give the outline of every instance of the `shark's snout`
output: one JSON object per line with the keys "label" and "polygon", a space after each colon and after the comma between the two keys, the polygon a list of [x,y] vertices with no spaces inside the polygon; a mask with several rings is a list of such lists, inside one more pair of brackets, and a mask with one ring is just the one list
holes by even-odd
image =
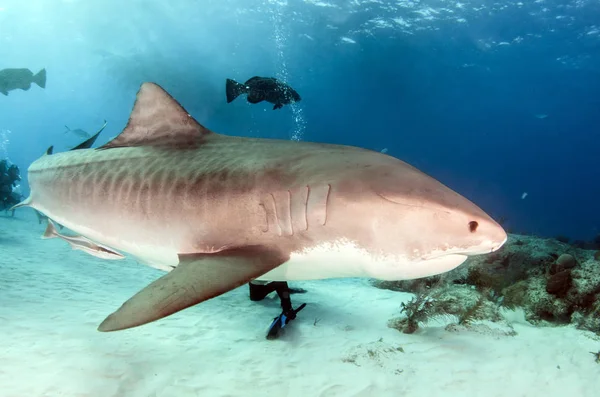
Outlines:
{"label": "shark's snout", "polygon": [[507,240],[507,234],[501,226],[487,215],[481,217],[477,217],[469,222],[468,225],[469,231],[473,238],[473,245],[465,250],[464,254],[469,256],[489,253],[494,252],[501,248]]}

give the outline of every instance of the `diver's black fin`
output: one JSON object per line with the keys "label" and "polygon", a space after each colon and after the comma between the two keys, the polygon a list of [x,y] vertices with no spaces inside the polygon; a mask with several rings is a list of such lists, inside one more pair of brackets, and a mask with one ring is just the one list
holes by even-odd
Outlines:
{"label": "diver's black fin", "polygon": [[69,150],[72,150],[89,149],[94,143],[101,132],[103,131],[107,124],[107,121],[105,120],[103,125],[99,131],[85,141]]}
{"label": "diver's black fin", "polygon": [[292,309],[290,314],[292,316],[288,318],[288,313],[282,312],[279,316],[274,319],[269,328],[266,338],[270,340],[276,339],[279,335],[280,331],[292,320],[295,319],[297,313],[303,309],[306,305],[305,302],[296,309]]}
{"label": "diver's black fin", "polygon": [[53,145],[49,147],[46,152],[46,155],[50,155],[53,154]]}

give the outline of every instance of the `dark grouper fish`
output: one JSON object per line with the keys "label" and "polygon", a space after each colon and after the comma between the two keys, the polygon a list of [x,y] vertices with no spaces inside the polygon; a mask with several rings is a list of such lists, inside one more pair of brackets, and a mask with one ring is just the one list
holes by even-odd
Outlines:
{"label": "dark grouper fish", "polygon": [[300,95],[290,86],[274,78],[266,77],[261,77],[255,76],[246,81],[243,85],[231,79],[226,79],[226,89],[227,103],[231,102],[242,94],[247,94],[247,102],[254,104],[264,101],[274,104],[273,110],[281,108],[285,105],[301,101]]}
{"label": "dark grouper fish", "polygon": [[[138,292],[99,325],[99,331],[114,331],[146,324],[225,293],[254,279],[280,281],[351,277],[366,277],[387,280],[413,279],[443,273],[457,267],[470,256],[494,252],[505,243],[507,236],[503,228],[473,203],[436,180],[399,159],[377,152],[349,146],[232,136],[215,133],[198,123],[168,94],[155,83],[143,83],[127,125],[117,137],[97,149],[85,148],[54,154],[50,150],[28,168],[30,196],[16,207],[29,206],[76,233],[67,242],[93,255],[119,259],[123,252],[167,273]],[[60,237],[52,230],[48,230],[46,237]]]}
{"label": "dark grouper fish", "polygon": [[46,70],[42,69],[35,76],[29,69],[23,68],[16,69],[6,69],[0,70],[0,93],[7,96],[10,91],[18,89],[25,90],[25,91],[30,89],[32,83],[37,84],[40,88],[45,88],[46,82]]}

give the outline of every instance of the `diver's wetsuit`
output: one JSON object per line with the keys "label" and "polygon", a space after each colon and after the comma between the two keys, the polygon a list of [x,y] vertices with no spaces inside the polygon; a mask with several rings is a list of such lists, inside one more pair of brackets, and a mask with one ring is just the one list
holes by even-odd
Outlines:
{"label": "diver's wetsuit", "polygon": [[287,282],[283,281],[275,281],[269,282],[254,280],[249,282],[249,289],[250,299],[253,301],[258,301],[262,300],[270,293],[274,291],[278,294],[283,312],[291,319],[295,319],[295,312],[292,306],[290,295],[292,293],[303,293],[307,291],[297,288],[290,288]]}

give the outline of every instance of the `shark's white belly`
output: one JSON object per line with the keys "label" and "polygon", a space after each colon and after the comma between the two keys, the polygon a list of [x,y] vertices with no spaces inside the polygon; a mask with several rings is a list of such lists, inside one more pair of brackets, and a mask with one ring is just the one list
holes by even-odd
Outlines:
{"label": "shark's white belly", "polygon": [[452,254],[428,260],[412,260],[407,257],[398,256],[390,257],[375,257],[364,250],[349,242],[340,241],[336,243],[326,243],[316,247],[299,252],[292,253],[289,261],[258,278],[256,280],[275,281],[292,281],[334,278],[361,277],[375,278],[382,280],[407,280],[439,274],[454,269],[468,258],[464,255]]}
{"label": "shark's white belly", "polygon": [[[425,277],[446,272],[462,264],[467,259],[465,255],[452,254],[426,260],[416,260],[408,256],[376,257],[352,243],[347,241],[338,241],[333,243],[323,243],[318,246],[291,253],[288,261],[256,279],[258,280],[273,281],[295,281],[334,278],[367,277],[385,280],[401,280]],[[97,243],[103,244],[114,249],[131,255],[144,264],[163,271],[170,271],[178,265],[181,243],[170,233],[159,230],[154,231],[152,239],[127,240],[118,235],[103,233],[98,229],[70,223],[68,217],[55,216],[47,214],[50,218]]]}

